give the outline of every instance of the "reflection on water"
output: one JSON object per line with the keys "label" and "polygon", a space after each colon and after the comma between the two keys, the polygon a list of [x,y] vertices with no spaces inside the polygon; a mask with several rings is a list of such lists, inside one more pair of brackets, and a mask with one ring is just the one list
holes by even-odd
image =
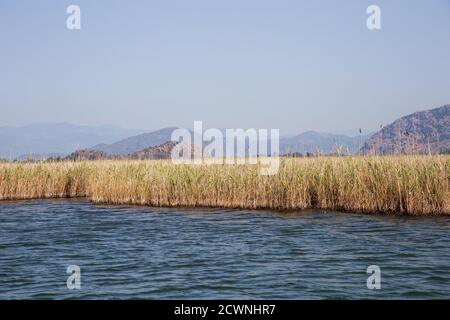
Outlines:
{"label": "reflection on water", "polygon": [[[65,299],[70,298],[82,299],[105,298],[180,299],[251,298],[259,299],[374,298],[450,298],[450,239],[449,235],[450,217],[424,218],[375,216],[312,211],[293,213],[280,213],[261,211],[158,209],[135,207],[96,206],[86,201],[54,200],[0,202],[0,299],[33,298]],[[378,265],[382,269],[382,290],[369,290],[366,285],[368,265]],[[81,290],[68,290],[66,268],[70,265],[81,266]]]}

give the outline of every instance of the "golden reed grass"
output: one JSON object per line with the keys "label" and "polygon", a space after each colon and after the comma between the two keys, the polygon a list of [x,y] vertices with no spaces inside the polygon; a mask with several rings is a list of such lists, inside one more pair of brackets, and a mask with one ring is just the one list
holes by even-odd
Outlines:
{"label": "golden reed grass", "polygon": [[311,208],[368,213],[384,213],[418,215],[450,215],[450,156],[434,155],[430,156],[400,156],[289,158],[281,159],[279,173],[272,176],[260,176],[257,165],[175,165],[166,160],[134,161],[112,161],[0,164],[0,200],[73,197],[88,197],[96,203],[119,204],[133,204],[166,207],[215,207],[257,209],[295,210]]}

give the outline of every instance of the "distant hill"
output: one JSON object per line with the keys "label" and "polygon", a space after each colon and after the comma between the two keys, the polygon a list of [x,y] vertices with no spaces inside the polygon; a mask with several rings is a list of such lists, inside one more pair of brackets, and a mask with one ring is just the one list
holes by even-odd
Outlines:
{"label": "distant hill", "polygon": [[125,155],[114,155],[108,154],[103,151],[91,149],[85,149],[76,151],[71,154],[63,159],[64,160],[76,161],[93,160],[139,160],[162,159],[170,159],[172,148],[178,143],[170,141],[160,145],[146,148],[146,149]]}
{"label": "distant hill", "polygon": [[110,126],[84,126],[65,123],[43,123],[19,127],[0,127],[0,158],[11,159],[19,157],[23,158],[31,154],[48,154],[53,153],[66,155],[78,149],[86,148],[99,143],[111,143],[120,139],[141,133],[143,130],[133,130]]}
{"label": "distant hill", "polygon": [[150,147],[140,151],[138,151],[128,155],[126,158],[128,159],[135,160],[160,159],[170,159],[172,150],[177,144],[177,142],[169,141],[165,143],[158,146],[156,146]]}
{"label": "distant hill", "polygon": [[382,129],[368,139],[362,149],[363,153],[372,154],[411,153],[446,152],[450,152],[450,105],[445,105],[441,107],[429,110],[417,112],[400,118]]}
{"label": "distant hill", "polygon": [[280,140],[280,154],[297,153],[305,154],[308,153],[320,153],[324,154],[335,153],[339,148],[343,154],[348,152],[352,154],[357,152],[361,148],[368,137],[367,135],[363,135],[352,137],[341,135],[326,133],[321,133],[313,131],[308,131],[298,135],[282,138]]}
{"label": "distant hill", "polygon": [[127,155],[151,147],[160,145],[167,142],[171,140],[171,135],[174,130],[178,128],[175,127],[169,127],[148,133],[144,133],[121,140],[114,143],[108,144],[99,144],[92,147],[91,149],[101,151],[111,155]]}
{"label": "distant hill", "polygon": [[109,156],[109,155],[102,151],[95,150],[89,149],[81,149],[83,150],[78,150],[72,153],[66,157],[61,160],[65,160],[76,161],[95,160],[104,160],[113,159],[113,157]]}

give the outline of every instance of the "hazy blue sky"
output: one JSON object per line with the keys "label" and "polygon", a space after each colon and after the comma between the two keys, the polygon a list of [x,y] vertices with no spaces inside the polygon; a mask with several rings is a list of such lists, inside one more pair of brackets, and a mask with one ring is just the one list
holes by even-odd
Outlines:
{"label": "hazy blue sky", "polygon": [[[407,113],[450,103],[450,0],[390,0],[294,1],[276,0],[211,0],[109,1],[0,0],[0,125],[21,125],[36,122],[70,122],[80,124],[111,124],[131,128],[154,129],[171,125],[191,127],[194,120],[203,120],[207,127],[281,128],[283,133],[310,130],[335,131],[361,127],[375,128]],[[366,27],[366,9],[371,3],[381,6],[382,31],[369,31]],[[82,29],[73,31],[66,29],[66,7],[74,3],[81,7]]]}

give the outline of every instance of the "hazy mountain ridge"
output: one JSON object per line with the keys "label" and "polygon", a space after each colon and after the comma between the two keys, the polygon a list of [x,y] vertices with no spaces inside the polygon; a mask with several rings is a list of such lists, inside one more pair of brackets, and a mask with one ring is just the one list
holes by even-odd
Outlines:
{"label": "hazy mountain ridge", "polygon": [[[88,127],[64,123],[54,124],[37,124],[21,127],[0,127],[0,158],[26,160],[44,160],[50,157],[61,158],[78,150],[78,154],[74,154],[74,158],[97,159],[106,159],[119,156],[124,156],[136,159],[144,159],[154,157],[166,157],[167,149],[170,143],[172,132],[178,127],[169,127],[150,132],[144,132],[140,130],[132,130],[109,126]],[[355,154],[360,150],[364,153],[369,154],[446,152],[450,151],[450,104],[434,109],[416,112],[398,119],[371,136],[363,134],[356,136],[308,131],[297,135],[281,136],[280,141],[280,154],[299,154],[316,153],[327,154],[339,152],[343,154]],[[160,150],[152,148],[165,146]]]}
{"label": "hazy mountain ridge", "polygon": [[[62,158],[78,150],[81,158],[101,159],[119,155],[126,156],[153,147],[159,146],[171,140],[172,132],[178,127],[169,127],[150,132],[141,133],[137,130],[130,130],[107,126],[97,127],[80,126],[69,124],[38,124],[19,128],[9,127],[0,128],[0,141],[7,141],[0,147],[0,158],[14,158],[18,160],[44,160],[50,158]],[[282,136],[280,140],[280,150],[282,154],[293,152],[302,153],[314,153],[318,152],[325,153],[335,152],[341,146],[344,153],[348,149],[353,152],[358,149],[359,141],[364,142],[365,137],[354,137],[309,131],[298,135]],[[8,148],[12,149],[13,145],[15,152],[5,152]],[[138,131],[138,135],[131,135],[127,133],[134,133]],[[96,144],[101,138],[103,143]],[[195,133],[190,131],[193,138]],[[120,139],[114,139],[117,135]]]}
{"label": "hazy mountain ridge", "polygon": [[[343,135],[339,135],[327,133],[320,133],[313,131],[308,131],[294,136],[280,137],[280,153],[283,154],[295,152],[300,153],[335,153],[339,147],[345,154],[348,149],[350,153],[355,153],[361,148],[368,136],[363,135],[356,137],[350,137]],[[105,152],[111,155],[125,155],[142,150],[146,148],[156,146],[171,140],[171,135],[173,130],[178,129],[175,127],[167,127],[154,132],[146,133],[125,139],[109,145],[98,145],[91,148],[91,149]],[[223,128],[221,131],[225,132]],[[195,135],[191,132],[192,136]]]}
{"label": "hazy mountain ridge", "polygon": [[171,140],[171,134],[178,127],[168,127],[155,131],[141,134],[134,136],[129,137],[119,141],[109,144],[97,144],[90,149],[102,151],[108,154],[113,155],[126,155],[143,150],[147,148],[157,146],[165,143]]}
{"label": "hazy mountain ridge", "polygon": [[63,155],[68,154],[78,149],[87,148],[99,143],[110,143],[142,132],[142,130],[125,129],[112,126],[84,126],[65,123],[41,123],[18,127],[12,127],[10,126],[0,127],[0,157],[8,159],[13,159],[18,157],[22,158],[35,157],[40,158],[42,154],[58,154]]}
{"label": "hazy mountain ridge", "polygon": [[352,137],[342,135],[327,133],[321,133],[314,131],[308,131],[292,137],[282,138],[280,140],[280,154],[295,153],[300,153],[304,154],[309,153],[321,153],[325,154],[334,153],[339,150],[344,154],[348,153],[352,154],[357,152],[365,142],[368,137],[367,135],[363,135]]}
{"label": "hazy mountain ridge", "polygon": [[361,150],[365,153],[370,154],[413,153],[441,153],[450,151],[450,106],[449,104],[440,107],[428,110],[416,112],[402,117],[396,120],[392,123],[386,126],[369,138]]}

